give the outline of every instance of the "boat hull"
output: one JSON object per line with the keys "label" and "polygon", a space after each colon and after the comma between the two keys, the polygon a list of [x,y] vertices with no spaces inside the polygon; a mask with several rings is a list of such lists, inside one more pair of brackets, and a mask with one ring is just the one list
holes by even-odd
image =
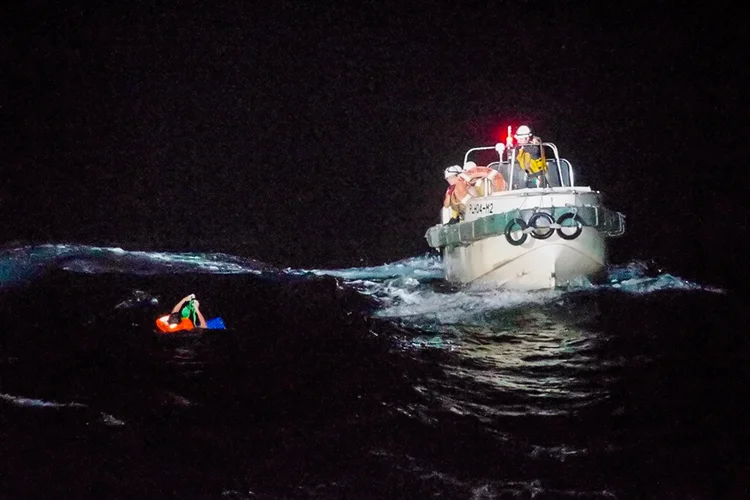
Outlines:
{"label": "boat hull", "polygon": [[578,237],[573,240],[565,240],[556,233],[544,240],[528,237],[523,244],[516,246],[510,244],[504,235],[491,236],[474,242],[465,246],[452,246],[444,248],[443,257],[446,279],[453,282],[462,283],[489,284],[506,288],[522,290],[535,290],[567,286],[573,281],[585,278],[591,281],[598,281],[604,273],[607,259],[605,242],[602,233],[591,227],[584,227]]}
{"label": "boat hull", "polygon": [[[462,284],[475,283],[522,290],[546,289],[566,286],[583,278],[593,282],[598,281],[604,276],[607,261],[606,238],[624,234],[624,216],[603,206],[600,193],[585,187],[569,188],[529,189],[497,193],[470,201],[467,205],[465,220],[459,224],[434,226],[425,234],[431,247],[442,249],[446,280]],[[547,227],[528,227],[546,221]]]}

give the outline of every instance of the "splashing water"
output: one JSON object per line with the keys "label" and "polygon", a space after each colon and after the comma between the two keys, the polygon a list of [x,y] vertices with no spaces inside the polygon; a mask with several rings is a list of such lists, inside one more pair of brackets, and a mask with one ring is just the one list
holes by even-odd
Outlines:
{"label": "splashing water", "polygon": [[342,278],[349,285],[377,299],[382,307],[375,313],[376,317],[403,320],[422,327],[428,327],[435,324],[446,325],[477,321],[483,323],[487,315],[499,310],[510,310],[523,306],[548,304],[560,299],[571,293],[607,291],[616,290],[633,294],[646,294],[659,291],[676,290],[700,290],[723,294],[721,289],[703,286],[660,271],[654,274],[652,264],[641,261],[635,261],[622,265],[609,267],[607,284],[598,285],[582,280],[564,289],[525,292],[493,288],[485,285],[445,286],[442,264],[439,257],[428,255],[372,267],[331,270],[314,270],[310,272],[320,275],[328,275]]}

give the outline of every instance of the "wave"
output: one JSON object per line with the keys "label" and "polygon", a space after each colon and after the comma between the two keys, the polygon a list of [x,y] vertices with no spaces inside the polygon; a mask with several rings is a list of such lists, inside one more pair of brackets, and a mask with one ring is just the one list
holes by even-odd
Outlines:
{"label": "wave", "polygon": [[64,408],[85,408],[86,405],[78,403],[63,403],[19,396],[13,396],[8,394],[0,393],[0,399],[15,406],[22,407],[57,408],[55,409]]}
{"label": "wave", "polygon": [[[20,396],[15,396],[8,394],[0,393],[0,400],[11,406],[19,408],[34,408],[60,410],[66,410],[83,411],[83,421],[89,420],[86,416],[89,412],[89,407],[84,404],[72,402],[68,403],[64,403]],[[103,425],[111,427],[120,427],[125,425],[125,422],[109,414],[102,412],[96,412],[94,420]]]}
{"label": "wave", "polygon": [[25,246],[0,250],[0,286],[6,286],[27,283],[47,270],[54,269],[86,274],[97,274],[114,273],[140,275],[178,274],[183,273],[214,274],[260,274],[264,272],[282,272],[269,265],[255,259],[239,257],[220,253],[136,251],[113,247],[102,247],[72,244],[46,244],[33,246]]}
{"label": "wave", "polygon": [[[425,254],[375,266],[334,269],[278,269],[255,259],[220,253],[139,251],[120,248],[65,244],[47,244],[12,248],[0,251],[0,288],[27,283],[47,271],[53,269],[89,275],[110,274],[126,274],[140,276],[151,276],[180,274],[269,276],[275,281],[290,282],[302,279],[328,276],[337,279],[339,285],[353,290],[377,303],[373,315],[378,318],[405,321],[429,330],[435,324],[443,325],[485,322],[496,311],[513,309],[530,305],[545,306],[575,293],[603,293],[615,291],[639,295],[671,290],[722,292],[723,290],[704,286],[662,271],[651,261],[636,260],[625,264],[610,266],[605,284],[595,284],[582,280],[564,289],[526,292],[498,289],[486,286],[458,286],[445,282],[441,259],[436,254]],[[142,303],[155,299],[135,295],[126,299],[121,307],[127,307],[130,301]]]}

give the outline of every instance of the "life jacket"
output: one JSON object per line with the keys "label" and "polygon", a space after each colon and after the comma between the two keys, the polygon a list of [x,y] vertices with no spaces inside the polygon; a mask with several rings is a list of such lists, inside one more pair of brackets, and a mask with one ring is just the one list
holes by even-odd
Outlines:
{"label": "life jacket", "polygon": [[532,175],[546,171],[547,166],[543,148],[540,144],[529,144],[516,147],[516,160],[521,169]]}
{"label": "life jacket", "polygon": [[461,216],[453,200],[453,194],[455,190],[455,184],[448,187],[445,193],[443,203],[443,209],[441,217],[444,224],[452,220],[456,220]]}
{"label": "life jacket", "polygon": [[471,184],[465,179],[459,176],[456,183],[451,187],[455,188],[451,191],[449,200],[449,207],[462,216],[464,213],[466,204],[470,199],[476,195],[476,192]]}
{"label": "life jacket", "polygon": [[156,321],[156,326],[161,332],[170,333],[185,330],[191,330],[195,327],[192,321],[188,318],[181,317],[180,312],[159,317]]}

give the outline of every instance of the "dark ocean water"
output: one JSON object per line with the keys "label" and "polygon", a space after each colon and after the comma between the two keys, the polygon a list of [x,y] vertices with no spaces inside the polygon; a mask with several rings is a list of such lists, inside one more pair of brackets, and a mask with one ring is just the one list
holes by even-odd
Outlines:
{"label": "dark ocean water", "polygon": [[[746,300],[736,292],[692,283],[639,261],[610,269],[610,284],[601,287],[583,283],[571,290],[528,293],[448,286],[443,280],[439,260],[428,255],[376,267],[332,270],[279,270],[252,260],[219,254],[172,254],[49,244],[0,251],[0,310],[3,319],[0,359],[0,498],[213,498],[232,499],[327,498],[748,498],[750,494],[750,432],[746,410],[750,405],[750,351]],[[196,293],[207,316],[221,316],[230,329],[197,337],[158,337],[153,321],[187,293]]]}

